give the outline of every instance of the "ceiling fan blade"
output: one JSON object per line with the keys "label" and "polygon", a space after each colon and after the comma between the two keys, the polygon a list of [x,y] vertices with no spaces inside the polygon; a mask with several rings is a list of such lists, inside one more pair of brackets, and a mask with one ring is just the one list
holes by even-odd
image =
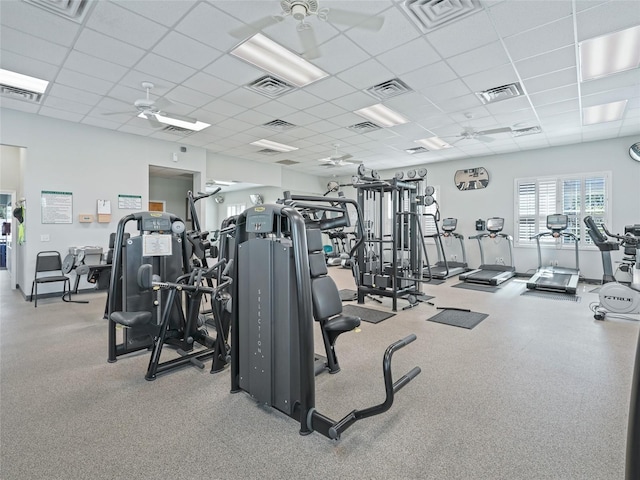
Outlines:
{"label": "ceiling fan blade", "polygon": [[136,112],[130,111],[122,111],[120,112],[109,112],[101,113],[101,115],[109,116],[110,115],[117,115],[128,114],[130,115]]}
{"label": "ceiling fan blade", "polygon": [[343,161],[352,158],[352,155],[350,154],[345,154],[339,157],[338,158],[339,161]]}
{"label": "ceiling fan blade", "polygon": [[321,56],[313,29],[309,26],[308,28],[298,29],[298,32],[303,50],[302,56],[307,60],[311,60],[317,58]]}
{"label": "ceiling fan blade", "polygon": [[495,141],[493,140],[496,140],[491,137],[484,135],[483,135],[478,134],[474,137],[478,140],[485,143],[489,143]]}
{"label": "ceiling fan blade", "polygon": [[327,158],[318,159],[318,161],[324,163],[331,164],[335,161],[331,158],[327,157]]}
{"label": "ceiling fan blade", "polygon": [[230,35],[236,38],[241,38],[243,39],[252,36],[257,33],[270,26],[278,23],[285,19],[283,16],[273,16],[265,17],[250,23],[229,31]]}
{"label": "ceiling fan blade", "polygon": [[330,23],[334,23],[349,26],[375,31],[379,31],[382,27],[384,23],[384,17],[378,16],[373,16],[362,14],[358,12],[344,10],[331,8],[328,13],[327,18]]}
{"label": "ceiling fan blade", "polygon": [[184,116],[167,112],[160,112],[160,115],[174,119],[184,121],[190,123],[195,123],[198,121],[196,118]]}
{"label": "ceiling fan blade", "polygon": [[153,128],[161,128],[165,126],[165,125],[158,121],[155,116],[154,114],[144,114],[145,117]]}
{"label": "ceiling fan blade", "polygon": [[170,106],[174,103],[167,99],[163,98],[158,98],[154,101],[154,105],[157,109],[161,110]]}
{"label": "ceiling fan blade", "polygon": [[477,134],[480,135],[486,135],[502,133],[509,133],[513,130],[509,127],[501,127],[499,128],[491,129],[474,132]]}

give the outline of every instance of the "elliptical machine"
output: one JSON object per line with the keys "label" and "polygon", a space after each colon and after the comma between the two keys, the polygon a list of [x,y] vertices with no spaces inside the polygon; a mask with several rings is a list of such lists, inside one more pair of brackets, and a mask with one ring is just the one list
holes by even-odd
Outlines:
{"label": "elliptical machine", "polygon": [[[599,292],[599,303],[593,307],[595,320],[604,320],[607,313],[622,314],[640,314],[640,224],[629,225],[625,226],[625,235],[611,234],[602,223],[602,228],[608,237],[615,238],[621,242],[608,241],[606,236],[601,233],[591,215],[583,218],[589,235],[601,252],[604,272],[603,279],[603,284]],[[611,250],[618,250],[620,246],[624,246],[624,257],[620,270],[625,271],[631,274],[631,281],[629,286],[618,282],[614,276],[610,254]]]}

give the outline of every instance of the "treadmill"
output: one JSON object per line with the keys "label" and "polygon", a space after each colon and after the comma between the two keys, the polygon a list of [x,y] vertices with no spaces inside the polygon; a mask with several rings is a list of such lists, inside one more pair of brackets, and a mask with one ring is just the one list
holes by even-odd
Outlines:
{"label": "treadmill", "polygon": [[[579,254],[578,239],[574,234],[564,231],[568,226],[568,216],[563,214],[547,215],[547,227],[549,231],[540,233],[534,236],[537,245],[538,255],[538,268],[536,272],[527,282],[527,288],[541,290],[571,294],[575,294],[577,290],[577,286],[579,279]],[[575,250],[575,268],[555,266],[543,266],[540,239],[546,236],[550,236],[556,239],[562,239],[566,238],[574,242]]]}
{"label": "treadmill", "polygon": [[[445,279],[466,272],[468,268],[464,243],[464,237],[460,234],[455,232],[457,225],[457,218],[446,218],[442,220],[441,233],[437,234],[440,238],[436,240],[436,245],[438,256],[438,261],[434,265],[430,267],[431,277],[435,279]],[[459,241],[462,254],[462,261],[448,261],[444,252],[443,243],[439,239],[451,237]]]}
{"label": "treadmill", "polygon": [[[498,285],[515,276],[515,268],[513,265],[512,237],[501,232],[504,226],[504,218],[497,217],[493,217],[486,220],[486,232],[473,236],[468,238],[478,240],[481,259],[481,264],[479,268],[459,275],[459,279],[465,282],[495,286]],[[508,263],[504,264],[489,264],[485,263],[485,257],[483,247],[483,240],[501,238],[505,240],[507,244],[509,253],[508,258]]]}

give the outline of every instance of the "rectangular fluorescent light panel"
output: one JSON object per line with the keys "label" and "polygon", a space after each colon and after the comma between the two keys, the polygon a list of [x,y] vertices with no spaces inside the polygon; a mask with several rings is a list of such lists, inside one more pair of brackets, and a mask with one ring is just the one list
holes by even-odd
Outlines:
{"label": "rectangular fluorescent light panel", "polygon": [[447,148],[451,148],[453,146],[436,136],[433,137],[417,140],[414,142],[423,146],[429,150],[438,150]]}
{"label": "rectangular fluorescent light panel", "polygon": [[229,53],[275,75],[298,87],[303,87],[329,75],[314,65],[261,34],[258,33],[239,45]]}
{"label": "rectangular fluorescent light panel", "polygon": [[357,110],[353,112],[375,123],[384,127],[390,127],[407,123],[410,121],[402,115],[390,109],[382,104],[377,104],[372,106]]}
{"label": "rectangular fluorescent light panel", "polygon": [[229,186],[234,184],[236,182],[231,181],[213,180],[207,183],[213,185],[218,185]]}
{"label": "rectangular fluorescent light panel", "polygon": [[[194,131],[200,131],[210,126],[210,124],[203,122],[199,121],[191,122],[170,117],[159,114],[155,114],[151,116],[153,116],[158,122],[177,127]],[[143,113],[141,113],[137,117],[145,119],[149,118]]]}
{"label": "rectangular fluorescent light panel", "polygon": [[615,102],[583,108],[583,125],[589,125],[614,121],[622,119],[626,106],[628,100]]}
{"label": "rectangular fluorescent light panel", "polygon": [[579,42],[580,73],[581,82],[640,67],[640,25],[628,29]]}
{"label": "rectangular fluorescent light panel", "polygon": [[0,84],[9,86],[42,94],[45,92],[49,83],[48,81],[25,75],[4,69],[0,69]]}
{"label": "rectangular fluorescent light panel", "polygon": [[297,150],[299,148],[263,139],[257,141],[249,143],[252,145],[277,151],[282,152],[287,152]]}

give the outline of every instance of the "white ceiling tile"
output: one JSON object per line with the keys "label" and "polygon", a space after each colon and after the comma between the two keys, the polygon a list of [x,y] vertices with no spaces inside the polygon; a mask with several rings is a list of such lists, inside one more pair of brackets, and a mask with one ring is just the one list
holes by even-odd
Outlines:
{"label": "white ceiling tile", "polygon": [[327,100],[331,100],[356,92],[355,88],[335,77],[328,77],[305,87],[306,92],[319,96]]}
{"label": "white ceiling tile", "polygon": [[520,0],[517,2],[503,2],[495,6],[490,9],[490,14],[499,33],[504,37],[510,36],[554,21],[572,15],[572,3],[569,1],[535,0]]}
{"label": "white ceiling tile", "polygon": [[551,146],[556,146],[567,145],[576,143],[580,143],[582,139],[582,133],[572,134],[568,135],[556,136],[548,138],[548,140]]}
{"label": "white ceiling tile", "polygon": [[239,88],[224,95],[224,99],[229,102],[247,108],[255,108],[269,101],[269,98],[244,88]]}
{"label": "white ceiling tile", "polygon": [[357,89],[365,89],[378,84],[395,78],[395,75],[390,71],[385,68],[377,61],[373,59],[370,59],[365,62],[360,64],[341,73],[336,77]]}
{"label": "white ceiling tile", "polygon": [[487,110],[493,115],[516,112],[515,111],[527,109],[527,113],[530,106],[528,99],[524,96],[519,97],[513,98],[486,105]]}
{"label": "white ceiling tile", "polygon": [[218,99],[208,104],[201,107],[205,110],[208,110],[218,114],[229,116],[233,116],[238,114],[246,110],[246,108],[231,103],[221,99]]}
{"label": "white ceiling tile", "polygon": [[113,83],[77,72],[73,72],[66,70],[62,70],[56,79],[56,81],[64,85],[86,91],[102,95],[106,95],[110,91],[113,86]]}
{"label": "white ceiling tile", "polygon": [[440,109],[435,106],[431,101],[421,94],[416,92],[409,92],[404,94],[395,96],[388,99],[382,102],[388,107],[405,114],[417,112],[415,116],[434,115],[440,113]]}
{"label": "white ceiling tile", "polygon": [[531,78],[523,81],[523,84],[528,94],[532,94],[573,84],[577,82],[577,71],[575,67],[570,68],[558,71],[552,73]]}
{"label": "white ceiling tile", "polygon": [[493,116],[499,125],[512,126],[520,127],[536,125],[537,121],[534,111],[530,108],[520,110],[495,114]]}
{"label": "white ceiling tile", "polygon": [[362,122],[367,121],[364,118],[354,113],[349,112],[342,115],[335,116],[327,120],[332,123],[341,127],[346,127]]}
{"label": "white ceiling tile", "polygon": [[447,59],[447,62],[456,73],[458,75],[462,77],[484,71],[509,63],[509,58],[501,42],[494,42],[482,47],[474,49]]}
{"label": "white ceiling tile", "polygon": [[170,32],[153,48],[153,52],[157,54],[198,70],[203,68],[221,56],[222,52],[201,43],[177,32]]}
{"label": "white ceiling tile", "polygon": [[139,91],[144,96],[145,89],[141,86],[143,82],[151,82],[154,86],[151,92],[152,98],[165,95],[167,93],[177,85],[160,77],[132,70],[131,69],[119,83],[119,86],[128,88]]}
{"label": "white ceiling tile", "polygon": [[76,113],[65,111],[44,106],[40,108],[39,113],[40,115],[44,115],[50,117],[56,118],[73,122],[80,122],[84,115]]}
{"label": "white ceiling tile", "polygon": [[143,16],[166,26],[171,26],[196,4],[197,0],[173,0],[151,1],[110,0],[120,6],[137,13]]}
{"label": "white ceiling tile", "polygon": [[264,122],[269,121],[275,119],[280,119],[285,120],[287,116],[292,114],[296,112],[296,109],[288,106],[276,100],[272,100],[259,106],[259,111],[255,112],[267,117],[269,118]]}
{"label": "white ceiling tile", "polygon": [[577,97],[575,99],[554,103],[543,106],[537,107],[536,110],[538,114],[541,119],[551,116],[567,112],[577,111],[579,108],[579,103]]}
{"label": "white ceiling tile", "polygon": [[[238,44],[238,39],[231,36],[228,32],[243,25],[241,22],[218,9],[210,5],[204,3],[200,3],[195,7],[173,28],[176,30],[207,45],[213,46],[220,51],[226,51]],[[227,2],[230,3],[242,3],[240,2]]]}
{"label": "white ceiling tile", "polygon": [[402,75],[428,65],[441,61],[439,54],[421,37],[408,42],[378,56],[377,60],[388,69],[398,75]]}
{"label": "white ceiling tile", "polygon": [[204,104],[209,103],[215,99],[215,97],[210,96],[199,91],[194,90],[180,85],[169,92],[165,97],[171,101],[182,103],[196,107],[198,107]]}
{"label": "white ceiling tile", "polygon": [[518,82],[518,78],[516,72],[511,64],[507,64],[493,68],[492,69],[467,76],[462,79],[469,88],[474,92],[478,92],[497,87],[513,83]]}
{"label": "white ceiling tile", "polygon": [[637,0],[616,0],[578,13],[576,18],[577,28],[577,36],[579,41],[599,36],[604,34],[621,30],[635,26],[640,25],[640,7]]}
{"label": "white ceiling tile", "polygon": [[546,131],[552,131],[568,129],[572,128],[581,127],[581,113],[578,111],[574,111],[548,117],[541,118],[542,128]]}
{"label": "white ceiling tile", "polygon": [[522,78],[525,79],[576,66],[576,53],[574,45],[564,47],[516,62],[516,69]]}
{"label": "white ceiling tile", "polygon": [[121,126],[121,123],[117,122],[113,122],[103,118],[87,116],[82,119],[81,123],[102,128],[106,128],[110,129],[115,130]]}
{"label": "white ceiling tile", "polygon": [[183,85],[189,88],[200,91],[214,97],[221,97],[227,94],[236,88],[235,85],[216,77],[199,72],[183,82]]}
{"label": "white ceiling tile", "polygon": [[294,128],[288,131],[288,133],[292,138],[299,139],[306,139],[310,137],[316,137],[317,133],[311,130],[301,127],[297,127],[299,128]]}
{"label": "white ceiling tile", "polygon": [[152,47],[156,43],[167,33],[167,28],[110,2],[103,1],[96,3],[91,15],[87,20],[86,25],[90,28],[109,36],[133,45],[147,49]]}
{"label": "white ceiling tile", "polygon": [[151,53],[140,60],[135,67],[135,69],[141,72],[166,78],[169,82],[179,83],[184,81],[195,73],[195,70],[191,68],[155,54]]}
{"label": "white ceiling tile", "polygon": [[2,96],[0,103],[3,109],[4,108],[12,109],[29,113],[37,113],[40,108],[40,104],[35,104],[31,102],[18,100],[13,98]]}
{"label": "white ceiling tile", "polygon": [[59,68],[58,66],[38,60],[30,58],[8,51],[2,51],[0,57],[0,61],[2,68],[26,75],[32,76],[50,81],[54,80]]}
{"label": "white ceiling tile", "polygon": [[297,110],[304,110],[323,103],[324,100],[301,89],[298,89],[284,95],[277,100],[273,101],[280,103]]}
{"label": "white ceiling tile", "polygon": [[336,127],[335,125],[330,123],[331,122],[324,121],[320,121],[306,126],[308,128],[319,133],[324,133],[335,129]]}
{"label": "white ceiling tile", "polygon": [[365,61],[371,57],[356,44],[348,38],[341,34],[322,45],[322,55],[318,58],[312,60],[313,64],[331,74],[336,74]]}
{"label": "white ceiling tile", "polygon": [[598,105],[630,99],[630,98],[639,96],[640,92],[636,89],[632,87],[627,88],[612,90],[591,95],[583,95],[582,100],[582,104],[583,108]]}
{"label": "white ceiling tile", "polygon": [[80,25],[66,20],[59,16],[53,15],[42,9],[21,1],[2,1],[1,7],[2,13],[0,20],[1,24],[41,38],[54,43],[68,47],[72,45],[80,29]]}
{"label": "white ceiling tile", "polygon": [[508,51],[512,59],[516,61],[570,45],[574,44],[573,23],[572,18],[565,18],[538,28],[533,29],[523,33],[509,37],[504,40]]}
{"label": "white ceiling tile", "polygon": [[[365,93],[361,92],[355,92],[348,95],[332,100],[332,104],[333,103],[342,108],[346,110],[352,111],[360,109],[371,105],[375,98]],[[385,102],[388,106],[393,108],[391,103]]]}
{"label": "white ceiling tile", "polygon": [[[407,21],[403,14],[398,10],[394,9],[390,9],[384,12],[384,23],[380,31],[376,32],[364,29],[352,28],[344,34],[371,55],[376,55],[385,52],[420,36],[421,34],[414,28],[407,28]],[[344,8],[340,6],[337,8]]]}
{"label": "white ceiling tile", "polygon": [[299,111],[287,116],[287,121],[296,125],[305,126],[314,123],[318,121],[317,117],[303,111]]}
{"label": "white ceiling tile", "polygon": [[640,69],[635,69],[602,78],[596,79],[581,83],[581,91],[582,95],[588,95],[596,93],[628,87],[635,87],[640,96]]}
{"label": "white ceiling tile", "polygon": [[63,68],[72,70],[109,81],[116,82],[122,78],[127,73],[128,69],[122,66],[73,50],[69,54],[63,66]]}
{"label": "white ceiling tile", "polygon": [[578,84],[573,84],[551,90],[547,90],[540,93],[530,95],[531,101],[534,107],[538,107],[567,100],[573,99],[578,97]]}
{"label": "white ceiling tile", "polygon": [[265,72],[231,55],[224,55],[203,69],[204,72],[231,83],[244,85],[252,82],[265,75]]}
{"label": "white ceiling tile", "polygon": [[441,61],[418,69],[406,74],[402,75],[401,79],[410,86],[413,90],[420,91],[424,88],[428,87],[457,78],[456,73],[443,61]]}
{"label": "white ceiling tile", "polygon": [[30,35],[24,33],[9,27],[3,26],[0,30],[0,44],[2,49],[31,58],[58,65],[62,63],[68,51],[68,48],[52,43],[48,42],[43,39]]}
{"label": "white ceiling tile", "polygon": [[440,106],[441,101],[466,95],[474,95],[461,79],[456,79],[441,84],[421,89],[420,92],[424,94],[429,100],[437,106]]}
{"label": "white ceiling tile", "polygon": [[99,33],[87,28],[84,28],[74,46],[74,49],[123,66],[132,67],[144,56],[145,52],[143,49],[137,47]]}
{"label": "white ceiling tile", "polygon": [[427,34],[426,37],[430,44],[444,57],[450,57],[478,47],[484,45],[498,41],[499,39],[486,12],[481,10],[480,12],[470,15],[458,21]]}
{"label": "white ceiling tile", "polygon": [[100,101],[102,97],[99,95],[69,87],[61,84],[55,83],[49,89],[47,94],[58,98],[76,101],[76,102],[91,106],[97,105]]}
{"label": "white ceiling tile", "polygon": [[459,97],[445,100],[441,100],[437,102],[437,106],[444,112],[465,112],[471,109],[476,108],[482,105],[482,103],[476,95],[466,95]]}
{"label": "white ceiling tile", "polygon": [[79,103],[71,100],[59,98],[49,95],[47,95],[42,102],[42,105],[59,110],[77,114],[86,115],[90,111],[92,107],[85,104]]}

